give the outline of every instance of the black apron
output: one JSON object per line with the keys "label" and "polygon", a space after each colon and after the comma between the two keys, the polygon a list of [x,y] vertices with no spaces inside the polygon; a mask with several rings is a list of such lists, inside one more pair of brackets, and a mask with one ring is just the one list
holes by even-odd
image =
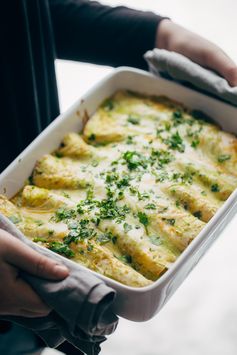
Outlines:
{"label": "black apron", "polygon": [[6,0],[1,4],[0,21],[0,44],[1,48],[0,63],[0,159],[0,171],[10,163],[59,113],[59,106],[57,92],[54,62],[55,57],[53,36],[48,2],[43,0]]}

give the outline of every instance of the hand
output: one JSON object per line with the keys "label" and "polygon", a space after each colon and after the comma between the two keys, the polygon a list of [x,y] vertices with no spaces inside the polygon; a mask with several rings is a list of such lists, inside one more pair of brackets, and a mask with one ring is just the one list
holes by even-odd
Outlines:
{"label": "hand", "polygon": [[68,276],[68,270],[65,266],[58,264],[54,261],[38,253],[10,234],[0,229],[0,278],[1,282],[0,291],[0,315],[11,315],[29,317],[40,317],[48,315],[50,311],[50,309],[40,298],[30,286],[20,276],[20,270],[26,271],[32,275],[52,280],[61,280]]}
{"label": "hand", "polygon": [[227,80],[231,86],[237,86],[237,66],[227,55],[223,50],[213,43],[190,31],[189,31],[167,19],[163,19],[159,25],[156,40],[156,47],[180,53],[191,59],[193,61],[205,67],[213,70],[217,72]]}

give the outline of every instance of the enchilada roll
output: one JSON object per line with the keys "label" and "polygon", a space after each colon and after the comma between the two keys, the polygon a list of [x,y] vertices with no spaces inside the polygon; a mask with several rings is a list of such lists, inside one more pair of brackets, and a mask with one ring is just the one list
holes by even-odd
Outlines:
{"label": "enchilada roll", "polygon": [[36,164],[35,168],[33,172],[33,183],[37,186],[45,188],[54,189],[62,189],[64,188],[75,189],[87,187],[90,182],[90,175],[84,173],[79,169],[73,168],[68,164],[66,160],[56,158],[50,155],[46,155],[40,160]]}
{"label": "enchilada roll", "polygon": [[95,113],[87,123],[84,128],[83,134],[83,138],[90,144],[99,143],[106,143],[117,142],[125,139],[127,135],[125,129],[120,125],[118,120],[115,120],[113,116],[107,114],[107,112],[100,109],[97,113]]}
{"label": "enchilada roll", "polygon": [[24,187],[24,188],[21,195],[22,202],[22,206],[33,208],[35,208],[38,210],[43,210],[41,211],[47,210],[48,212],[53,211],[58,208],[65,205],[65,206],[72,207],[76,205],[70,200],[70,199],[58,194],[56,194],[47,189],[42,188],[38,188],[37,186],[28,185]]}
{"label": "enchilada roll", "polygon": [[61,239],[56,231],[49,237],[45,234],[39,238],[33,238],[34,241],[46,247],[55,252],[72,259],[78,262],[82,265],[105,276],[109,277],[115,280],[134,287],[143,287],[151,284],[151,281],[145,278],[128,264],[120,260],[124,260],[118,256],[116,258],[111,251],[99,245],[93,240],[81,240],[77,243],[72,242],[69,246],[64,240],[66,239]]}
{"label": "enchilada roll", "polygon": [[186,186],[178,184],[172,184],[168,185],[164,185],[163,190],[164,191],[174,198],[177,204],[182,206],[186,210],[190,211],[192,215],[198,218],[204,222],[208,222],[214,215],[220,206],[221,205],[217,200],[213,198],[209,198],[207,202],[206,196],[209,194],[205,190],[201,189],[196,189],[191,186]]}
{"label": "enchilada roll", "polygon": [[25,236],[29,237],[33,241],[42,245],[54,251],[78,261],[83,265],[91,269],[125,284],[136,287],[141,287],[149,285],[151,282],[136,271],[129,265],[119,259],[119,253],[116,258],[111,251],[99,245],[93,240],[80,240],[79,243],[73,243],[69,245],[65,243],[65,239],[69,234],[69,230],[66,224],[61,222],[55,223],[48,221],[37,219],[37,215],[28,211],[24,211],[20,214],[17,208],[13,204],[3,197],[0,201],[0,211],[14,222]]}
{"label": "enchilada roll", "polygon": [[4,196],[2,195],[0,195],[0,213],[7,217],[15,224],[19,224],[22,220],[21,214],[19,208],[16,206]]}
{"label": "enchilada roll", "polygon": [[224,201],[226,200],[235,189],[237,186],[237,179],[233,176],[231,176],[221,172],[212,170],[210,166],[207,166],[193,163],[189,165],[189,169],[195,173],[195,178],[203,183],[203,185],[208,187],[210,190],[210,192],[214,194],[219,200]]}
{"label": "enchilada roll", "polygon": [[[141,225],[139,230],[134,227],[133,231],[126,231],[123,226],[127,224],[132,229],[132,225],[125,222],[121,225],[110,220],[105,220],[100,222],[97,228],[102,230],[104,232],[111,232],[116,234],[116,244],[120,252],[124,253],[131,256],[134,264],[140,271],[142,273],[149,278],[155,279],[168,267],[170,263],[174,261],[176,257],[165,247],[161,245],[153,245],[150,241]],[[69,200],[50,192],[46,193],[44,189],[26,187],[23,191],[22,196],[25,205],[37,207],[37,209],[42,208],[45,204],[56,212],[58,207],[65,207],[69,208],[72,207],[76,208],[76,204],[72,205]],[[83,215],[91,219],[95,218],[96,214],[92,211],[87,211],[83,210]],[[65,216],[68,211],[73,211],[68,209],[64,211]],[[107,243],[104,247],[108,247]]]}
{"label": "enchilada roll", "polygon": [[[120,251],[125,254],[130,256],[133,264],[136,269],[146,277],[154,281],[163,273],[168,269],[172,262],[176,261],[176,255],[162,245],[157,246],[152,243],[147,236],[144,230],[141,226],[137,230],[135,226],[130,230],[126,232],[124,230],[124,225],[104,220],[99,224],[99,228],[104,231],[110,231],[117,236],[116,243]],[[125,222],[129,225],[129,223]]]}
{"label": "enchilada roll", "polygon": [[237,144],[236,137],[229,133],[221,131],[218,127],[208,124],[210,125],[205,125],[199,135],[199,148],[203,153],[203,154],[210,158],[213,162],[219,166],[219,169],[232,175],[237,176],[237,171],[236,167],[237,161]]}
{"label": "enchilada roll", "polygon": [[61,145],[60,145],[59,149],[56,150],[55,154],[60,157],[65,156],[75,158],[88,158],[94,155],[96,152],[92,146],[87,144],[82,138],[79,134],[73,133],[68,133],[64,138]]}
{"label": "enchilada roll", "polygon": [[200,184],[208,187],[213,197],[220,200],[225,201],[235,189],[237,186],[237,178],[234,176],[220,170],[217,164],[209,160],[205,159],[201,159],[200,155],[195,155],[193,161],[185,157],[183,157],[176,163],[178,168],[184,171],[187,171],[191,176],[192,180],[196,180],[194,185],[194,181],[190,181],[192,185],[200,186]]}

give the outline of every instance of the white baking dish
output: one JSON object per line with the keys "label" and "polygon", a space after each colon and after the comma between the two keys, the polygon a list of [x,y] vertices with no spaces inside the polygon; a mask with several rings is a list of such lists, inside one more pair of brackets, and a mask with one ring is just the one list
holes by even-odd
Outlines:
{"label": "white baking dish", "polygon": [[[22,187],[24,182],[31,173],[37,159],[57,148],[66,132],[82,130],[83,124],[83,118],[86,110],[89,116],[93,114],[102,101],[119,89],[127,89],[147,94],[158,95],[162,94],[179,101],[194,109],[202,110],[220,124],[224,130],[237,133],[237,109],[229,105],[164,79],[155,77],[146,72],[126,67],[116,69],[108,76],[79,99],[71,108],[61,115],[46,129],[29,146],[0,176],[0,193],[6,194],[10,198]],[[145,321],[154,316],[163,306],[190,272],[234,215],[237,205],[237,190],[232,194],[212,219],[172,266],[162,277],[151,285],[140,289],[125,286],[104,276],[96,274],[117,291],[117,296],[114,307],[116,313],[125,318],[135,321]]]}

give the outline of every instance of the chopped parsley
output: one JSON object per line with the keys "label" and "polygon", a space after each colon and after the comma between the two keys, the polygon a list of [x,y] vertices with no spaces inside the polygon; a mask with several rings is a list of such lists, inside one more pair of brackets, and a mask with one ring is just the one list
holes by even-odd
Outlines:
{"label": "chopped parsley", "polygon": [[115,105],[114,101],[110,98],[108,98],[103,102],[102,106],[106,111],[110,111],[114,109]]}
{"label": "chopped parsley", "polygon": [[117,223],[121,223],[121,221],[125,219],[125,217],[130,210],[126,205],[122,206],[118,206],[115,201],[111,198],[109,198],[101,201],[98,206],[99,208],[98,217],[101,219],[114,219]]}
{"label": "chopped parsley", "polygon": [[73,209],[59,208],[55,213],[56,221],[58,222],[63,220],[72,218],[76,216],[76,211]]}
{"label": "chopped parsley", "polygon": [[177,124],[182,124],[183,122],[183,117],[182,112],[177,110],[178,111],[173,112],[172,118],[174,122],[174,126],[179,125]]}
{"label": "chopped parsley", "polygon": [[130,185],[130,177],[128,175],[124,175],[123,178],[118,181],[117,182],[116,184],[118,188],[122,188],[127,187]]}
{"label": "chopped parsley", "polygon": [[88,138],[89,141],[95,141],[96,137],[97,136],[93,133],[92,132]]}
{"label": "chopped parsley", "polygon": [[167,219],[167,222],[171,225],[173,226],[175,223],[175,219]]}
{"label": "chopped parsley", "polygon": [[123,228],[126,234],[128,232],[131,230],[132,230],[132,226],[129,224],[125,222],[123,225]]}
{"label": "chopped parsley", "polygon": [[162,167],[167,164],[171,162],[173,159],[174,158],[169,151],[161,150],[156,150],[152,149],[151,156],[150,158],[153,163],[157,162],[159,167]]}
{"label": "chopped parsley", "polygon": [[133,138],[135,137],[129,135],[127,138],[126,143],[126,144],[131,145],[129,144],[134,144]]}
{"label": "chopped parsley", "polygon": [[154,210],[156,210],[156,205],[153,203],[148,203],[145,207],[145,209]]}
{"label": "chopped parsley", "polygon": [[146,227],[148,226],[149,222],[148,215],[147,217],[146,213],[139,211],[137,215],[140,222],[142,224]]}
{"label": "chopped parsley", "polygon": [[198,144],[199,146],[200,140],[198,138],[194,139],[191,143],[191,147],[196,148],[197,148]]}
{"label": "chopped parsley", "polygon": [[97,236],[97,233],[94,228],[91,224],[89,219],[81,219],[81,220],[77,222],[73,221],[74,222],[70,221],[68,224],[68,228],[71,229],[69,233],[64,239],[65,244],[69,244],[73,242],[77,243],[86,239],[87,240],[93,238]]}
{"label": "chopped parsley", "polygon": [[46,243],[47,241],[47,239],[42,237],[35,237],[33,240],[33,242],[38,243],[39,242]]}
{"label": "chopped parsley", "polygon": [[134,125],[136,125],[140,124],[140,118],[138,117],[134,117],[136,116],[129,115],[127,119],[128,122]]}
{"label": "chopped parsley", "polygon": [[113,241],[114,236],[113,236],[112,232],[108,231],[110,232],[106,232],[103,234],[101,234],[97,236],[96,241],[100,243],[102,245],[103,245],[109,242]]}
{"label": "chopped parsley", "polygon": [[202,218],[202,212],[201,211],[197,211],[192,214],[197,218],[200,219]]}
{"label": "chopped parsley", "polygon": [[96,160],[92,160],[91,164],[93,168],[94,167],[97,167],[99,164],[100,163]]}
{"label": "chopped parsley", "polygon": [[214,184],[212,184],[211,187],[211,191],[214,192],[219,192],[220,190],[220,188],[218,184],[216,183]]}
{"label": "chopped parsley", "polygon": [[62,242],[57,241],[53,241],[48,244],[48,248],[53,251],[59,254],[66,256],[68,258],[72,258],[75,254],[68,245]]}
{"label": "chopped parsley", "polygon": [[221,154],[223,155],[219,155],[218,158],[218,162],[221,163],[226,161],[230,159],[231,159],[231,155],[227,154]]}
{"label": "chopped parsley", "polygon": [[122,157],[125,161],[129,170],[134,170],[138,168],[138,167],[147,168],[147,159],[141,154],[135,151],[126,151],[122,156]]}
{"label": "chopped parsley", "polygon": [[121,255],[123,256],[118,256],[117,259],[126,264],[131,264],[132,262],[132,257],[129,255]]}
{"label": "chopped parsley", "polygon": [[185,146],[181,137],[178,131],[177,131],[168,138],[164,140],[164,144],[165,142],[169,147],[170,148],[174,150],[178,150],[180,152],[184,152],[185,150]]}
{"label": "chopped parsley", "polygon": [[57,158],[62,158],[63,156],[63,154],[61,152],[57,151],[56,150],[55,155]]}

